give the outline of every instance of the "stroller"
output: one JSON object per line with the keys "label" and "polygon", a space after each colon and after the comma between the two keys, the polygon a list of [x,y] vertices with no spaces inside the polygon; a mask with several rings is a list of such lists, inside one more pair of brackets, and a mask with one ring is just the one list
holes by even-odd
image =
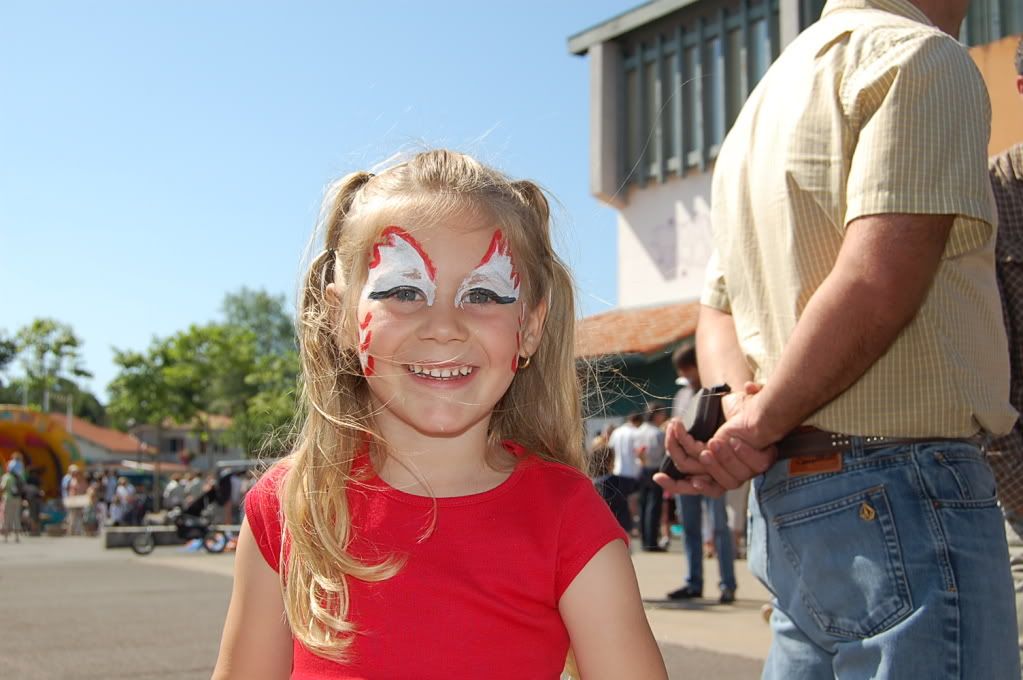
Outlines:
{"label": "stroller", "polygon": [[[224,531],[212,528],[211,507],[219,501],[222,494],[220,490],[221,484],[217,484],[186,506],[176,507],[167,512],[167,524],[174,526],[177,537],[185,542],[200,538],[202,547],[211,553],[222,553],[230,540]],[[138,534],[131,543],[131,548],[136,554],[145,555],[152,553],[156,545],[151,526],[147,526],[145,531]]]}

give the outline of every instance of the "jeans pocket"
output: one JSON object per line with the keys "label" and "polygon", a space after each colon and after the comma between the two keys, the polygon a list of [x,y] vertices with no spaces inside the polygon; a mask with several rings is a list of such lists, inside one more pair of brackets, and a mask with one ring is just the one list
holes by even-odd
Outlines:
{"label": "jeans pocket", "polygon": [[967,444],[951,444],[934,448],[931,457],[935,465],[925,467],[925,479],[932,500],[945,507],[972,508],[982,509],[995,506],[997,502],[995,478],[984,455],[977,447]]}
{"label": "jeans pocket", "polygon": [[776,517],[773,522],[786,556],[799,579],[799,593],[803,603],[821,629],[831,635],[842,639],[860,639],[874,635],[896,624],[912,611],[912,600],[903,563],[900,544],[891,508],[884,486],[877,486],[842,498]]}

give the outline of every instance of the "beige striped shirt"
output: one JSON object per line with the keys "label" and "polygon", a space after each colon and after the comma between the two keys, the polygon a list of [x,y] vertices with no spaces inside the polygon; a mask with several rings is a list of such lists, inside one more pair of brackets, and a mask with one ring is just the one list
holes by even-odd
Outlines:
{"label": "beige striped shirt", "polygon": [[905,0],[830,0],[820,20],[801,34],[785,51],[754,90],[723,145],[714,172],[712,218],[715,247],[702,303],[732,313],[742,349],[758,381],[768,381],[807,302],[835,264],[847,224],[862,216],[892,213],[957,215],[933,285],[919,313],[888,350],[852,387],[812,416],[806,424],[833,431],[864,435],[957,437],[971,435],[982,429],[995,433],[1008,432],[1016,416],[1008,401],[1009,365],[994,267],[994,208],[987,170],[986,148],[990,125],[990,103],[983,81],[963,46],[933,26],[919,9]]}

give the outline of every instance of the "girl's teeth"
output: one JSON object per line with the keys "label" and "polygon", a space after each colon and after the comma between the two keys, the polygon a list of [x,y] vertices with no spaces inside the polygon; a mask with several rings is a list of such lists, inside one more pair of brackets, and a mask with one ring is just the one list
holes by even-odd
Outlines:
{"label": "girl's teeth", "polygon": [[442,369],[432,368],[427,368],[417,365],[409,365],[409,370],[417,375],[425,375],[434,378],[442,379],[468,375],[472,372],[473,368],[469,366],[464,366],[456,368],[446,368]]}

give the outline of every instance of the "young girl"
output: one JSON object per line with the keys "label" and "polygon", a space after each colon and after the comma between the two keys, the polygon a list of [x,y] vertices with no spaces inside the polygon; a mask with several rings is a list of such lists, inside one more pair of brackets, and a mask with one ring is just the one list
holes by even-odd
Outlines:
{"label": "young girl", "polygon": [[432,150],[382,172],[350,174],[331,190],[324,212],[325,242],[305,278],[298,313],[306,419],[293,454],[270,470],[246,496],[246,519],[239,536],[234,587],[214,678],[257,678],[559,678],[571,649],[581,678],[663,678],[667,675],[644,613],[623,532],[583,472],[580,401],[573,356],[574,308],[570,275],[551,247],[548,202],[535,183],[512,181],[462,154]]}

